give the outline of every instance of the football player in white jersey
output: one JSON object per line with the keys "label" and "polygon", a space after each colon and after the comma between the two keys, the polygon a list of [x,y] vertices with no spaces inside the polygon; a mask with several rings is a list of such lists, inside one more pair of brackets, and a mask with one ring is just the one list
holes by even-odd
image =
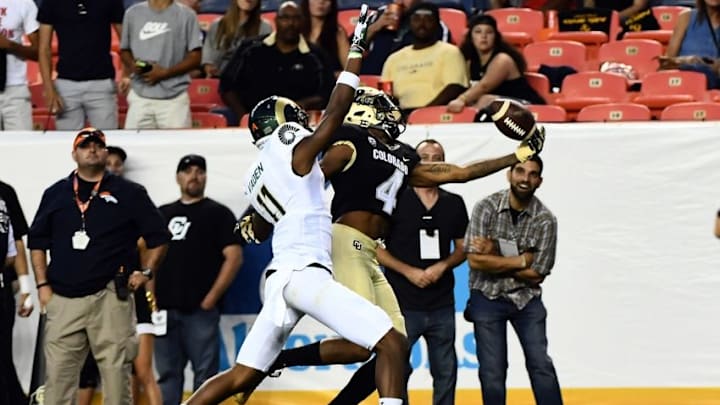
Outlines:
{"label": "football player in white jersey", "polygon": [[[334,132],[341,125],[354,97],[359,81],[358,77],[367,28],[367,8],[364,4],[354,35],[346,69],[339,77],[324,116],[314,133],[307,128],[307,114],[291,100],[274,96],[261,101],[251,112],[249,123],[254,142],[261,151],[245,177],[245,192],[258,214],[275,228],[272,247],[275,254],[268,267],[264,305],[239,352],[234,367],[209,379],[188,400],[187,405],[215,404],[236,393],[249,393],[259,384],[280,352],[292,329],[305,314],[310,315],[348,340],[376,353],[378,363],[376,377],[381,405],[402,405],[407,340],[394,327],[385,311],[333,280],[330,254],[331,242],[331,217],[324,200],[324,177],[316,156],[330,144]],[[247,394],[240,399],[247,400]]]}

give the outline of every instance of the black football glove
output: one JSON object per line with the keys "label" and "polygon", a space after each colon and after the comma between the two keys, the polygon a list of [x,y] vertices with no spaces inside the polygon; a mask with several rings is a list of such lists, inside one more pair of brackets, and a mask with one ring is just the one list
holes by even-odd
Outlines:
{"label": "black football glove", "polygon": [[520,144],[516,149],[515,154],[517,158],[521,163],[526,161],[542,151],[545,139],[545,130],[543,126],[538,126],[536,130],[531,132]]}

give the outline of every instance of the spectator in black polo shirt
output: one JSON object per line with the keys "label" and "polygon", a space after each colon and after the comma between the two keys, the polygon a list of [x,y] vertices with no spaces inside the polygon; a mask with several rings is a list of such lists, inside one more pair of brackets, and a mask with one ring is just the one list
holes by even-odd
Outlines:
{"label": "spectator in black polo shirt", "polygon": [[[17,313],[21,316],[25,317],[29,316],[33,309],[30,293],[30,280],[28,272],[25,248],[22,238],[27,232],[28,226],[14,189],[9,185],[0,181],[0,259],[6,258],[8,251],[15,250],[14,266],[7,266],[0,260],[0,404],[23,404],[28,402],[18,379],[13,361],[13,328],[15,321],[16,305],[14,294],[13,282],[17,277],[20,288],[20,295],[17,305]],[[11,239],[8,230],[12,229],[13,240]]]}
{"label": "spectator in black polo shirt", "polygon": [[[116,77],[110,52],[111,48],[111,25],[120,37],[124,11],[123,0],[43,0],[40,6],[37,18],[40,23],[39,36],[39,62],[47,108],[56,115],[56,127],[60,130],[79,130],[85,126],[86,120],[95,127],[102,129],[118,129],[118,115],[115,78]],[[58,57],[56,69],[58,74],[57,79],[53,82],[52,77],[53,65],[51,44],[53,33],[57,34]]]}
{"label": "spectator in black polo shirt", "polygon": [[[103,383],[104,404],[130,404],[130,367],[137,350],[135,336],[132,290],[146,284],[163,257],[169,237],[161,215],[142,186],[105,172],[107,153],[104,133],[94,128],[85,128],[75,137],[72,155],[77,164],[76,170],[45,190],[29,233],[28,240],[40,301],[47,311],[44,352],[46,360],[45,404],[71,405],[75,396],[80,369],[90,348],[98,363]],[[149,249],[139,264],[136,243],[142,235]],[[52,257],[47,265],[47,250]]]}
{"label": "spectator in black polo shirt", "polygon": [[237,124],[242,116],[247,113],[261,100],[273,95],[290,98],[306,110],[324,110],[334,83],[334,78],[329,58],[323,50],[307,42],[300,33],[301,25],[301,12],[298,5],[290,0],[280,5],[276,17],[276,31],[267,36],[248,40],[241,44],[221,76],[220,85],[220,92],[232,115],[227,117],[230,124]]}

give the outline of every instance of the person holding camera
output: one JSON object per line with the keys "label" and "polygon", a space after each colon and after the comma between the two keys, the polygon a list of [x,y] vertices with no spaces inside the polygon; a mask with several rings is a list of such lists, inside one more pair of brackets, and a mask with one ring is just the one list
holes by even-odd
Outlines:
{"label": "person holding camera", "polygon": [[[72,156],[78,166],[72,173],[46,189],[28,234],[28,242],[41,306],[46,308],[47,315],[44,353],[46,360],[45,403],[57,405],[72,405],[75,397],[80,370],[90,349],[97,360],[103,384],[104,404],[130,404],[130,368],[137,351],[132,291],[144,285],[153,275],[164,255],[169,238],[162,216],[142,186],[105,171],[107,156],[105,134],[96,128],[85,128],[76,135],[73,143]],[[149,249],[139,262],[136,244],[142,235]],[[46,262],[48,251],[52,260]]]}
{"label": "person holding camera", "polygon": [[128,108],[125,124],[125,129],[191,128],[190,98],[187,90],[191,80],[189,72],[200,67],[202,42],[202,36],[195,12],[188,7],[172,0],[149,0],[132,6],[126,10],[123,22],[121,42],[121,57],[125,66],[132,66],[134,74],[130,80],[121,83],[121,91],[127,91],[130,86],[127,98]]}

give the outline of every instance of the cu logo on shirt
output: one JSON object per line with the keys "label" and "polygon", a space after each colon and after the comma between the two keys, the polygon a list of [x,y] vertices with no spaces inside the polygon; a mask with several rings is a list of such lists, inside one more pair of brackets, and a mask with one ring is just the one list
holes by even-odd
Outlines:
{"label": "cu logo on shirt", "polygon": [[169,221],[168,228],[172,235],[172,240],[185,240],[186,236],[191,224],[187,217],[183,216],[177,216],[179,217],[174,217]]}
{"label": "cu logo on shirt", "polygon": [[362,250],[362,244],[361,242],[357,240],[353,240],[353,247],[357,250]]}

